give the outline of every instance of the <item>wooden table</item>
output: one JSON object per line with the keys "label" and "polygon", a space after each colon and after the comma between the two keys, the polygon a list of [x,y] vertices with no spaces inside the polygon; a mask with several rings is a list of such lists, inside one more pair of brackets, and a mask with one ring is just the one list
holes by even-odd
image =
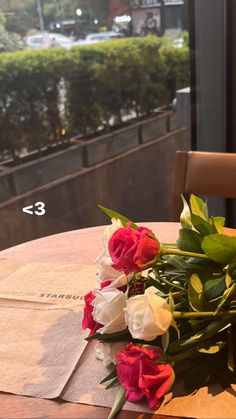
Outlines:
{"label": "wooden table", "polygon": [[[0,259],[5,259],[15,262],[17,261],[35,263],[57,262],[72,263],[91,264],[95,258],[100,252],[102,247],[102,234],[105,227],[95,227],[91,228],[78,230],[47,237],[19,245],[15,247],[0,252]],[[110,409],[98,407],[64,402],[59,400],[53,401],[0,393],[0,419],[4,418],[15,419],[21,418],[28,419],[39,418],[67,419],[84,418],[95,419],[106,418]],[[179,227],[179,223],[140,223],[147,226],[153,230],[161,242],[171,242],[176,240]],[[118,416],[119,419],[139,418],[141,419],[150,418],[152,415],[122,411]],[[155,418],[164,418],[164,416],[159,416],[155,415]]]}

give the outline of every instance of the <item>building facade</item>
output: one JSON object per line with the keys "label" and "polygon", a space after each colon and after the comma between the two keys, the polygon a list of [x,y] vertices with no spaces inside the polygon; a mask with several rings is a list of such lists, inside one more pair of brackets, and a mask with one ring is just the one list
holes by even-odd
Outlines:
{"label": "building facade", "polygon": [[132,31],[134,35],[144,36],[149,34],[153,34],[160,36],[167,32],[170,36],[174,36],[186,28],[185,21],[185,0],[131,0]]}

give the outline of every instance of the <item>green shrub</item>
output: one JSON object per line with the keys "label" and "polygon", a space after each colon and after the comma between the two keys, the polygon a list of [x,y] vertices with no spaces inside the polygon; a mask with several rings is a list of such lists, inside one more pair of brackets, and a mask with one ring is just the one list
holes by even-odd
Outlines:
{"label": "green shrub", "polygon": [[167,64],[167,69],[164,80],[165,88],[167,92],[168,96],[168,102],[172,101],[175,96],[176,90],[185,87],[189,86],[189,51],[188,47],[178,48],[171,45],[164,45],[161,49],[161,53],[163,61]]}
{"label": "green shrub", "polygon": [[61,123],[58,104],[59,102],[59,89],[61,76],[60,71],[65,54],[64,50],[52,51],[46,51],[28,52],[20,52],[8,54],[2,54],[0,57],[0,148],[4,149],[8,148],[13,154],[24,147],[30,150],[37,149],[56,141],[60,136]]}
{"label": "green shrub", "polygon": [[96,44],[75,47],[70,50],[54,49],[8,53],[0,54],[0,150],[8,150],[15,158],[17,150],[24,148],[28,150],[38,149],[64,139],[63,133],[88,135],[103,126],[109,129],[112,117],[114,123],[122,123],[122,116],[130,112],[135,113],[137,117],[151,114],[158,107],[168,104],[173,98],[177,89],[188,85],[188,48],[177,49],[163,39],[152,37],[132,38],[121,40],[114,40]]}

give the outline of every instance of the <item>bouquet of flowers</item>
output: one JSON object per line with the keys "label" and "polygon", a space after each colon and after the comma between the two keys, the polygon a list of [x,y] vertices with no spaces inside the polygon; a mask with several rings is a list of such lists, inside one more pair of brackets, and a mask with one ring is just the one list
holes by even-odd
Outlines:
{"label": "bouquet of flowers", "polygon": [[127,400],[135,403],[145,399],[151,410],[156,410],[171,387],[178,373],[176,369],[179,364],[186,366],[184,374],[185,386],[195,389],[213,382],[219,382],[224,388],[235,382],[236,374],[235,358],[236,346],[234,330],[236,326],[236,237],[223,235],[224,217],[209,217],[207,204],[196,196],[191,195],[189,206],[183,197],[183,209],[180,219],[181,226],[177,243],[161,243],[150,229],[138,226],[123,216],[106,208],[101,207],[106,214],[111,217],[112,223],[104,232],[104,249],[97,259],[99,287],[84,296],[85,301],[83,327],[90,329],[88,340],[97,339],[96,350],[97,356],[111,370],[101,383],[108,383],[107,388],[114,386],[119,388],[109,419],[119,411]]}

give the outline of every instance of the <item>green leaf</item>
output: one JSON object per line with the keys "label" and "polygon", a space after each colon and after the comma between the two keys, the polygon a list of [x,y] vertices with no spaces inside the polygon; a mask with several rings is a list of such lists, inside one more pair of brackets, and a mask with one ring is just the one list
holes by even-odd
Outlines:
{"label": "green leaf", "polygon": [[178,340],[180,339],[180,332],[176,322],[174,318],[172,318],[171,323],[171,325],[175,330],[177,332]]}
{"label": "green leaf", "polygon": [[180,250],[182,250],[197,253],[203,253],[202,251],[201,244],[202,236],[201,238],[200,234],[193,230],[185,229],[180,229],[179,232],[179,237],[177,241],[177,245]]}
{"label": "green leaf", "polygon": [[227,273],[229,277],[228,280],[229,278],[232,282],[232,280],[236,280],[236,264],[235,262],[230,264],[229,265],[227,271]]}
{"label": "green leaf", "polygon": [[191,214],[189,206],[183,195],[181,193],[181,197],[183,202],[183,209],[180,216],[180,221],[182,228],[191,229],[192,229],[191,216]]}
{"label": "green leaf", "polygon": [[204,346],[198,349],[199,352],[202,353],[209,354],[213,354],[218,353],[221,349],[225,347],[226,343],[224,342],[220,342],[213,345],[212,345],[208,347],[204,347]]}
{"label": "green leaf", "polygon": [[175,311],[174,310],[174,307],[175,305],[173,296],[170,290],[169,295],[169,296],[168,300],[171,312]]}
{"label": "green leaf", "polygon": [[120,340],[120,337],[129,339],[131,336],[128,330],[129,329],[126,329],[121,331],[112,333],[103,333],[105,334],[96,333],[93,335],[86,338],[87,341],[96,340],[102,340],[100,341],[106,340],[111,341]]}
{"label": "green leaf", "polygon": [[190,357],[198,355],[197,350],[196,348],[192,348],[181,352],[176,355],[172,356],[168,355],[166,356],[169,357],[168,363],[172,363],[172,365],[175,365],[180,362],[181,362]]}
{"label": "green leaf", "polygon": [[162,336],[162,344],[163,352],[166,352],[169,345],[170,338],[168,329]]}
{"label": "green leaf", "polygon": [[227,365],[229,370],[233,373],[235,373],[235,368],[234,353],[233,338],[232,327],[230,327],[227,332],[228,332],[227,337],[228,343],[227,347],[228,351],[227,356]]}
{"label": "green leaf", "polygon": [[[163,259],[167,261],[167,263],[171,265],[177,269],[177,271],[184,272],[187,266],[185,259],[185,257],[178,256],[172,255],[164,255]],[[198,260],[199,262],[199,259]]]}
{"label": "green leaf", "polygon": [[215,234],[204,237],[201,245],[202,249],[209,258],[217,262],[225,264],[225,265],[231,262],[236,256],[236,237],[232,237],[219,234]]}
{"label": "green leaf", "polygon": [[217,272],[221,273],[222,271],[222,265],[215,262],[211,260],[195,258],[190,258],[186,267],[186,271],[189,272],[201,274],[205,276],[207,274],[217,273]]}
{"label": "green leaf", "polygon": [[191,307],[194,311],[202,311],[203,309],[205,300],[204,299],[203,289],[203,285],[198,275],[197,274],[193,274],[190,279],[189,281],[188,288],[188,295],[189,303]]}
{"label": "green leaf", "polygon": [[107,390],[108,389],[112,388],[118,384],[119,384],[119,382],[118,378],[115,378],[111,383],[107,385],[105,389]]}
{"label": "green leaf", "polygon": [[193,214],[198,216],[208,221],[209,217],[208,214],[208,210],[206,202],[205,202],[201,199],[195,195],[192,194],[190,197],[190,205],[192,213]]}
{"label": "green leaf", "polygon": [[184,381],[184,387],[188,389],[197,389],[206,385],[207,385],[210,380],[211,376],[211,371],[209,371],[207,363],[201,364],[202,364],[198,365],[185,374]]}
{"label": "green leaf", "polygon": [[119,389],[114,403],[111,411],[108,417],[108,419],[112,419],[122,408],[126,401],[125,394],[125,390],[121,385]]}
{"label": "green leaf", "polygon": [[212,221],[212,223],[216,228],[218,233],[221,234],[223,232],[223,228],[225,223],[225,218],[223,217],[211,217],[210,221]]}
{"label": "green leaf", "polygon": [[212,279],[208,279],[210,280],[206,281],[203,287],[203,292],[205,297],[207,301],[217,298],[223,294],[226,288],[225,277],[224,275],[223,277]]}
{"label": "green leaf", "polygon": [[131,222],[131,228],[136,229],[138,228],[138,226],[130,220],[124,216],[114,211],[102,206],[103,205],[98,205],[99,208],[107,215],[111,218],[119,219],[124,227],[125,226],[129,223]]}
{"label": "green leaf", "polygon": [[106,376],[100,383],[101,384],[105,383],[105,382],[110,380],[116,377],[117,377],[117,373],[116,368]]}
{"label": "green leaf", "polygon": [[232,283],[233,282],[229,272],[229,266],[227,272],[226,270],[225,281],[226,287],[229,288],[229,287]]}
{"label": "green leaf", "polygon": [[222,298],[218,305],[216,311],[215,309],[215,314],[217,314],[221,309],[228,299],[233,295],[235,291],[236,285],[234,282],[231,286],[224,291]]}
{"label": "green leaf", "polygon": [[184,339],[184,337],[180,340],[178,342],[174,342],[169,345],[168,353],[176,352],[186,348],[190,346],[192,346],[213,336],[224,329],[226,329],[231,326],[231,324],[236,322],[236,318],[233,318],[233,316],[223,316],[225,317],[213,321],[204,328],[193,335],[190,338]]}
{"label": "green leaf", "polygon": [[217,230],[215,226],[214,225],[212,226],[209,222],[197,215],[193,214],[192,215],[191,220],[192,218],[192,223],[195,229],[201,234],[205,236],[206,235],[214,234],[217,233]]}

